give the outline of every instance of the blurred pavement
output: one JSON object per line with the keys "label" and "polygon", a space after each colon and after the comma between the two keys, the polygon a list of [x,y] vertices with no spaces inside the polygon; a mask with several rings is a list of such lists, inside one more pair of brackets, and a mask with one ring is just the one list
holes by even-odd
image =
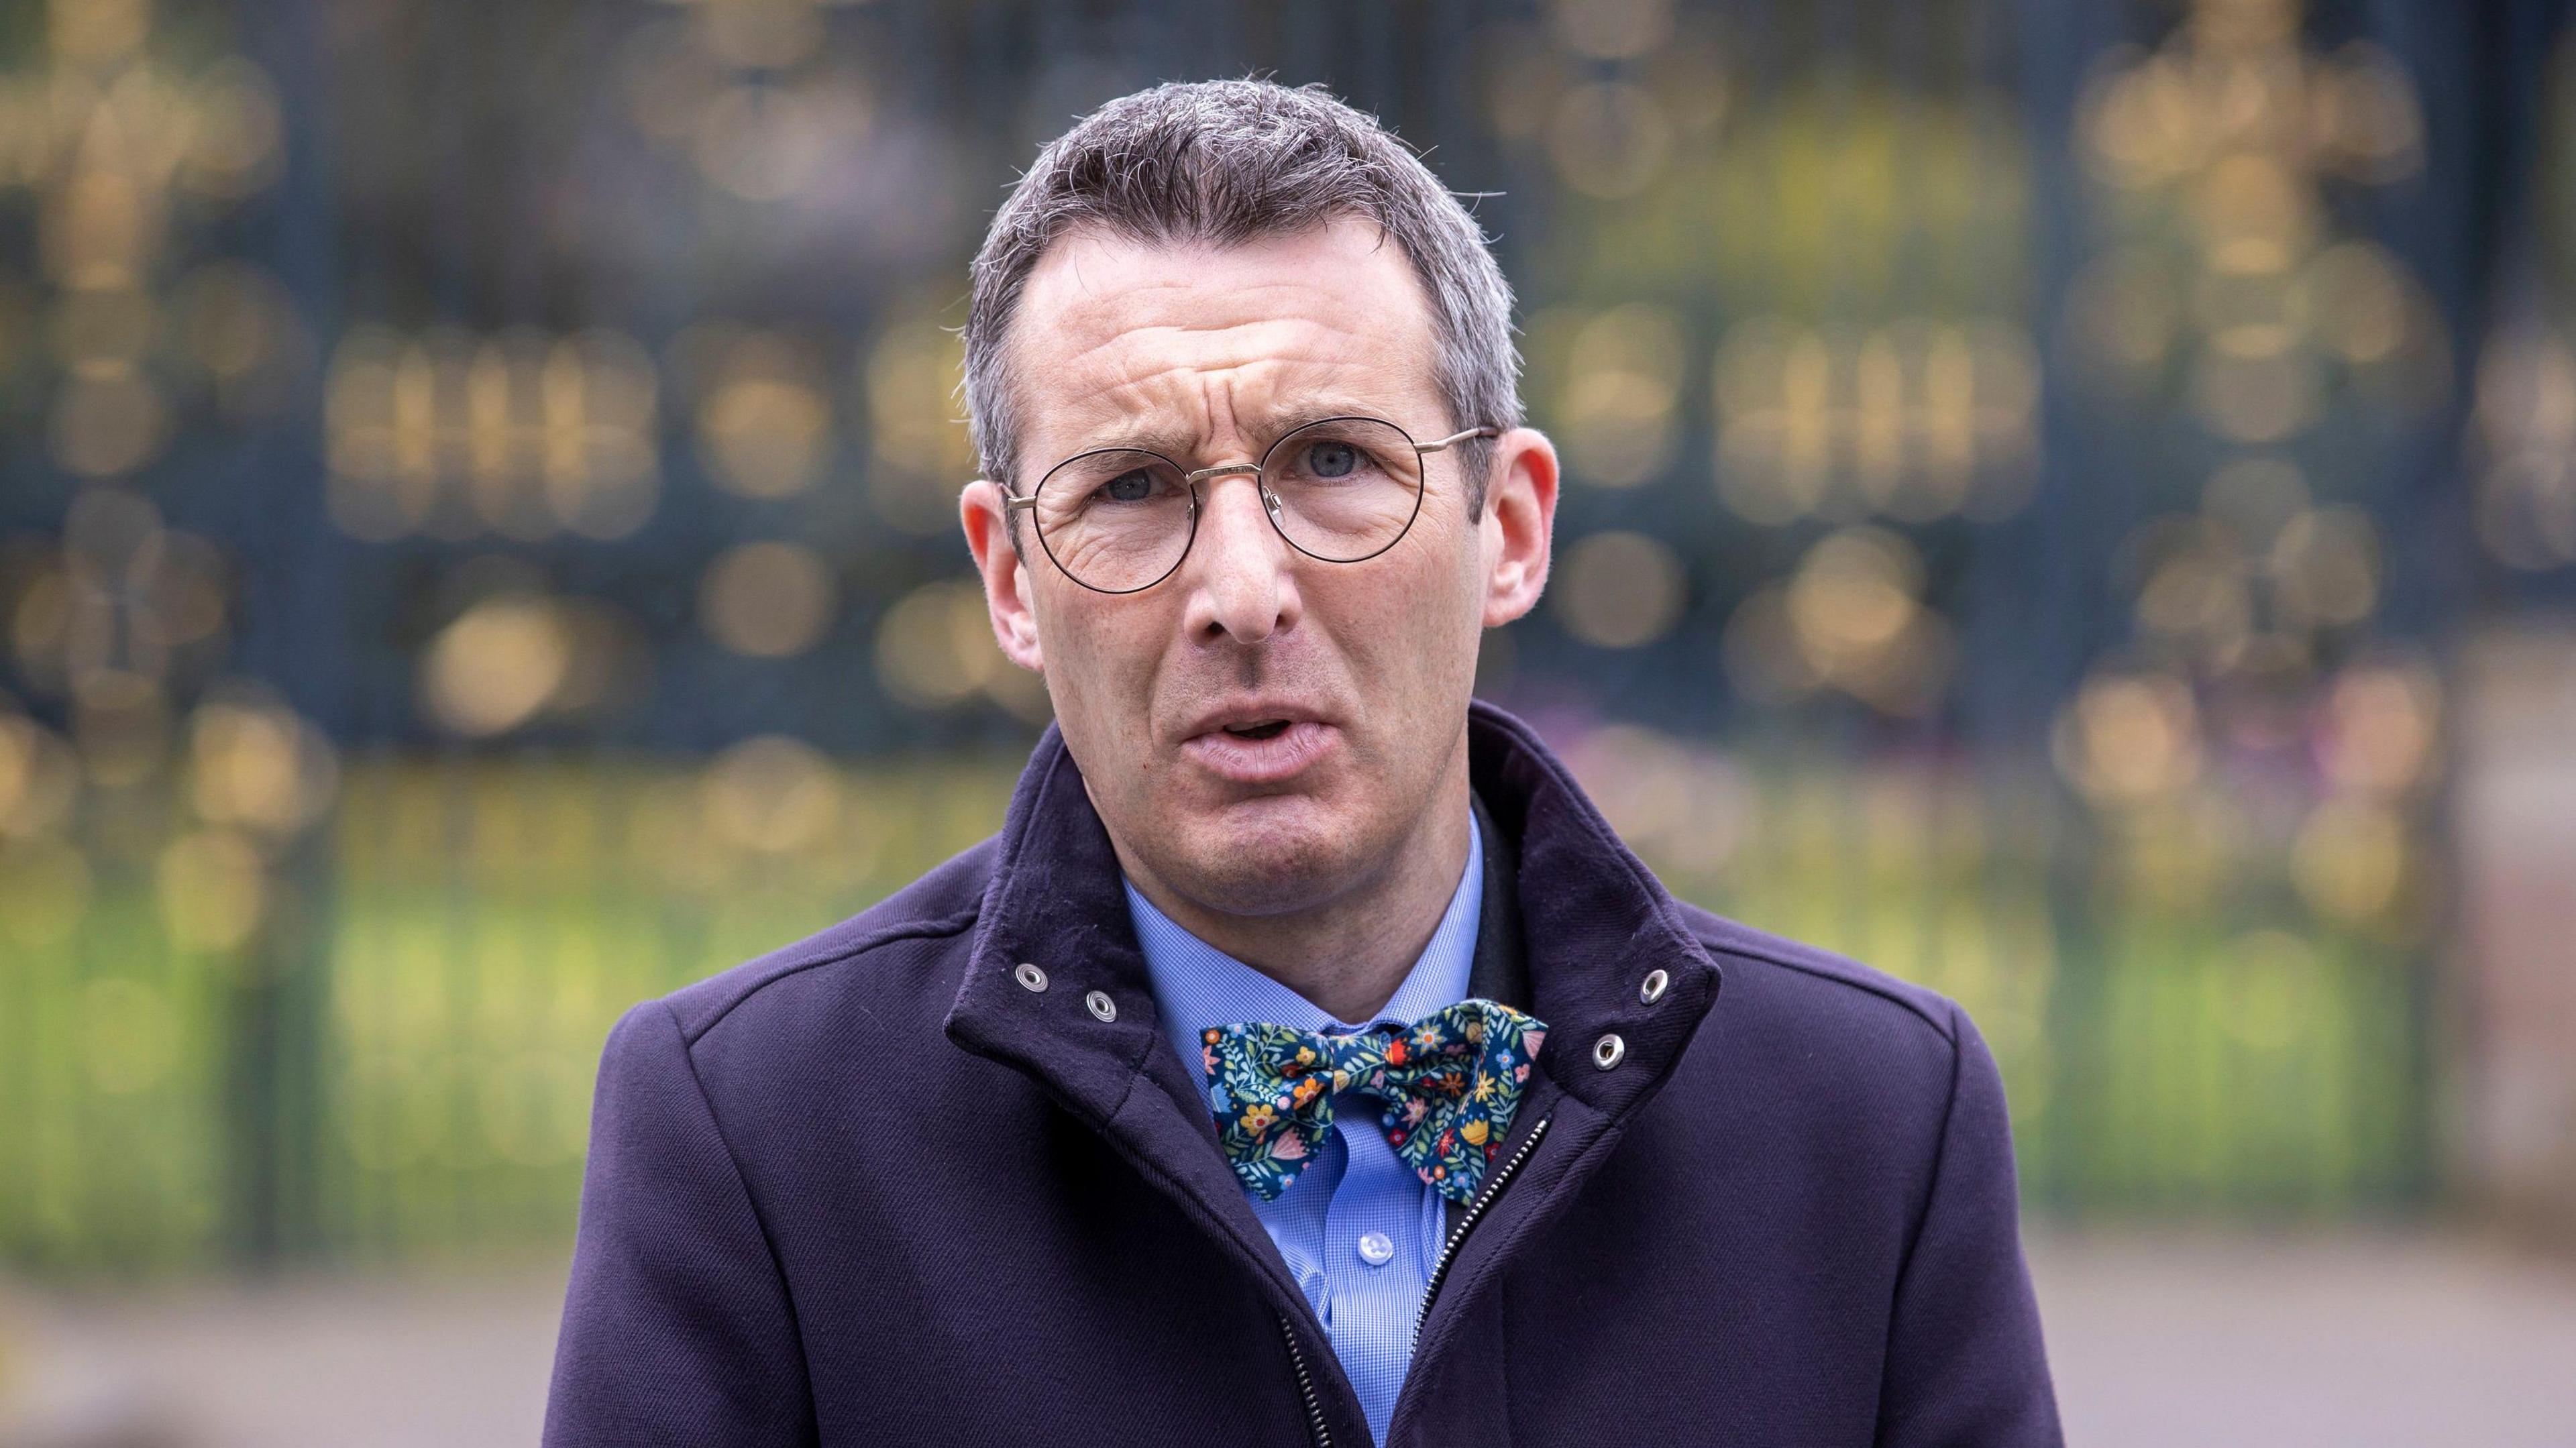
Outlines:
{"label": "blurred pavement", "polygon": [[2037,1236],[2030,1249],[2069,1444],[2079,1448],[2201,1448],[2205,1445],[2315,1445],[2319,1448],[2576,1448],[2576,1262],[2470,1241],[2344,1234],[2329,1237]]}
{"label": "blurred pavement", "polygon": [[[2576,1264],[2468,1241],[2346,1233],[2328,1236],[2034,1234],[2031,1246],[2070,1443],[2080,1448],[2169,1448],[2226,1444],[2513,1448],[2576,1446]],[[0,1448],[416,1448],[532,1442],[541,1414],[561,1279],[561,1268],[523,1274],[177,1287],[120,1295],[16,1292],[0,1309]]]}

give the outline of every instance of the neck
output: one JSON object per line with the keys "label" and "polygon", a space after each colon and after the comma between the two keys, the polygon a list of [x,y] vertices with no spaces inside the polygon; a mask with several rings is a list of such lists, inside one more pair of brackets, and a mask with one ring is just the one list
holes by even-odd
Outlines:
{"label": "neck", "polygon": [[1446,781],[1404,845],[1379,869],[1328,900],[1298,911],[1250,917],[1208,909],[1169,889],[1121,845],[1116,847],[1123,870],[1148,901],[1197,938],[1272,977],[1341,1021],[1366,1021],[1389,1001],[1429,943],[1454,896],[1467,862],[1472,824],[1463,748],[1452,779]]}

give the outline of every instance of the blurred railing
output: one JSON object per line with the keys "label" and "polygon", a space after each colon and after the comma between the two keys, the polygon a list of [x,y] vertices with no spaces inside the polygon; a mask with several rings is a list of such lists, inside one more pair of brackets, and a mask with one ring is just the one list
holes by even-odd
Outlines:
{"label": "blurred railing", "polygon": [[[221,930],[238,878],[204,901],[181,854],[127,877],[56,877],[48,922],[0,945],[0,1020],[13,1026],[1,1081],[0,1257],[62,1267],[148,1267],[262,1248],[355,1257],[560,1245],[569,1229],[587,1131],[592,1074],[608,1026],[626,1007],[822,928],[993,830],[1016,762],[949,758],[845,767],[774,736],[736,746],[705,767],[648,758],[430,762],[389,758],[351,763],[305,898],[255,931]],[[281,951],[314,960],[293,1004],[261,1010]],[[257,1032],[264,1013],[299,1040],[272,1041]]]}
{"label": "blurred railing", "polygon": [[[275,1052],[240,1034],[264,990],[280,927],[216,944],[185,864],[99,880],[0,947],[0,1020],[13,1024],[0,1103],[0,1257],[59,1268],[164,1265],[231,1253],[249,1243],[345,1258],[557,1248],[573,1221],[596,1052],[619,1011],[839,919],[991,830],[1017,768],[1011,757],[838,764],[774,736],[737,746],[705,767],[648,758],[431,762],[389,757],[352,762],[293,929],[315,932],[311,993],[281,1017],[311,1026],[303,1051]],[[2046,776],[1983,781],[1941,765],[1737,759],[1615,725],[1564,741],[1606,809],[1680,893],[1754,924],[1851,954],[1955,996],[1978,1022],[2006,1072],[2027,1191],[2042,1206],[2325,1214],[2405,1205],[2425,1184],[2410,956],[2361,930],[2285,931],[2258,905],[2290,881],[2246,877],[2271,852],[2210,818],[2214,800],[2136,826],[2093,879],[2068,882],[2058,861],[2070,820]],[[2068,924],[2068,889],[2093,902]],[[245,1120],[244,1101],[283,1104]]]}
{"label": "blurred railing", "polygon": [[[2454,1074],[2513,1104],[2496,1153],[2547,1179],[2576,1084],[2540,1031],[2462,1072],[2440,1027],[2465,979],[2548,998],[2548,972],[2459,970],[2473,927],[2452,813],[2480,695],[2516,695],[2514,737],[2544,737],[2562,713],[2528,663],[2463,668],[2471,631],[2576,611],[2576,325],[2569,324],[2562,0],[2052,5],[1523,0],[1505,5],[875,0],[394,0],[372,5],[58,0],[0,13],[0,1206],[0,1260],[83,1271],[264,1258],[559,1250],[570,1225],[592,1063],[618,1010],[846,915],[987,830],[1046,697],[994,650],[953,530],[954,487],[976,467],[953,398],[963,266],[1004,180],[1075,112],[1160,77],[1266,71],[1324,83],[1394,122],[1478,208],[1520,293],[1528,403],[1568,468],[1547,606],[1488,642],[1479,685],[1562,742],[1629,838],[1687,896],[1955,994],[2004,1063],[2032,1201],[2067,1211],[2337,1213],[2423,1205],[2446,1190],[2434,1124]],[[2548,939],[2551,915],[2513,904],[2514,939]]]}

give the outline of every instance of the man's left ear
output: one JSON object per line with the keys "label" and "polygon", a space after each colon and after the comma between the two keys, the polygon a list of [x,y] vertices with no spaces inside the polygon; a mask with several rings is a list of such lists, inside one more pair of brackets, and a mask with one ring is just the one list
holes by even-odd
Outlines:
{"label": "man's left ear", "polygon": [[1559,487],[1559,463],[1552,444],[1540,431],[1524,427],[1511,430],[1497,440],[1489,474],[1480,529],[1485,573],[1484,627],[1492,628],[1521,618],[1535,606],[1543,590],[1550,564],[1552,528]]}

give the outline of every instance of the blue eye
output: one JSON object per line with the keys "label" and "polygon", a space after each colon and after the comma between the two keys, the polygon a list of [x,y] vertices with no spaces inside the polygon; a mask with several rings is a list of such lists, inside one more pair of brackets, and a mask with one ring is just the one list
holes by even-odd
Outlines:
{"label": "blue eye", "polygon": [[1136,469],[1122,474],[1103,485],[1099,492],[1106,500],[1118,502],[1134,502],[1146,500],[1153,493],[1153,479],[1146,470]]}
{"label": "blue eye", "polygon": [[1358,469],[1360,458],[1358,450],[1349,443],[1340,441],[1323,441],[1315,444],[1308,450],[1307,461],[1310,472],[1316,477],[1328,479],[1346,477]]}

